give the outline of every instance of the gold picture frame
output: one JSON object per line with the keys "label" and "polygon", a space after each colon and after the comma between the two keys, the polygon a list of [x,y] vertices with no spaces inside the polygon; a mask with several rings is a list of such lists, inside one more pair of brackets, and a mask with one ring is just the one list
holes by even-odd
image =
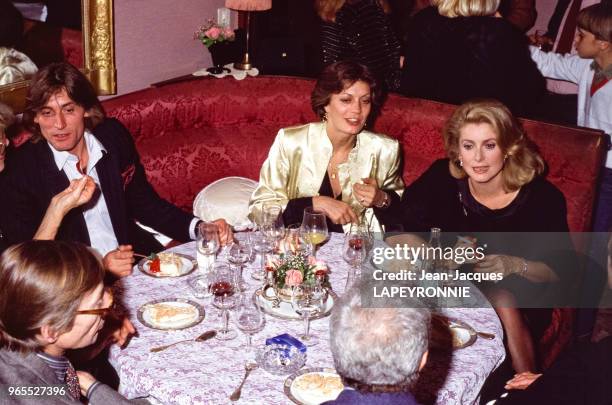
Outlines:
{"label": "gold picture frame", "polygon": [[[83,73],[88,77],[99,95],[109,95],[116,94],[117,90],[114,45],[114,39],[113,0],[81,0],[82,26],[84,61]],[[25,107],[26,96],[30,83],[29,81],[22,81],[0,86],[0,100],[13,108],[15,112],[22,112]]]}

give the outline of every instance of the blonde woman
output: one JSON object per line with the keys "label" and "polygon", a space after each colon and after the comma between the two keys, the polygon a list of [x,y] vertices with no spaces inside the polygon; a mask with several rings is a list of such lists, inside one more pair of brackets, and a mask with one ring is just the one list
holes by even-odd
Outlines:
{"label": "blonde woman", "polygon": [[414,16],[410,24],[405,46],[405,60],[402,72],[401,93],[408,96],[424,98],[455,104],[459,104],[474,98],[493,98],[505,103],[516,115],[532,114],[540,96],[544,93],[544,80],[530,56],[526,39],[523,34],[504,19],[496,16],[500,0],[432,0],[433,6],[422,10]]}
{"label": "blonde woman", "polygon": [[316,0],[315,5],[316,11],[322,21],[321,30],[321,42],[324,66],[342,60],[353,60],[367,66],[388,90],[395,91],[399,88],[400,78],[400,55],[401,45],[393,30],[389,16],[390,8],[387,0]]}
{"label": "blonde woman", "polygon": [[571,279],[573,254],[568,235],[565,200],[561,192],[543,177],[544,162],[526,137],[518,122],[503,104],[492,100],[465,103],[457,109],[448,122],[444,131],[444,141],[448,158],[437,161],[413,183],[404,190],[400,204],[389,208],[384,214],[390,220],[400,222],[406,232],[423,232],[435,226],[443,231],[476,237],[478,247],[485,247],[483,259],[474,265],[473,272],[495,274],[496,282],[482,285],[489,299],[493,303],[505,329],[509,354],[516,372],[535,371],[538,367],[534,342],[541,336],[551,320],[552,309],[524,310],[519,308],[554,307],[559,294]]}

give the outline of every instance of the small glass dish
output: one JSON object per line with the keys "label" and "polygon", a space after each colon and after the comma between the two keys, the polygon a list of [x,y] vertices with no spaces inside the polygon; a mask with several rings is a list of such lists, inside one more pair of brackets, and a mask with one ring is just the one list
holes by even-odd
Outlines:
{"label": "small glass dish", "polygon": [[294,346],[279,344],[271,344],[262,347],[257,351],[256,360],[259,366],[268,372],[274,375],[287,375],[295,372],[305,365],[306,359],[306,353],[302,352]]}

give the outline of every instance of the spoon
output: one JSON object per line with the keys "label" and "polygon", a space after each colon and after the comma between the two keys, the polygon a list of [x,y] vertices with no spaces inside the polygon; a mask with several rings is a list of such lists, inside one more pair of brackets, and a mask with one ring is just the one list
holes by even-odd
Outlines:
{"label": "spoon", "polygon": [[236,389],[231,395],[229,398],[232,401],[236,401],[240,399],[241,393],[242,388],[246,380],[252,371],[256,369],[258,367],[257,363],[252,362],[249,362],[245,363],[245,374],[240,384]]}
{"label": "spoon", "polygon": [[159,352],[171,347],[180,343],[193,341],[198,342],[202,342],[208,340],[212,338],[217,334],[216,330],[210,330],[205,332],[197,337],[193,339],[188,339],[175,342],[171,344],[166,345],[153,348],[150,349],[150,352]]}
{"label": "spoon", "polygon": [[[473,332],[480,337],[484,338],[485,339],[491,340],[495,339],[495,335],[494,334],[485,332],[477,331],[474,330]],[[466,329],[460,325],[450,325],[450,328],[453,328]]]}

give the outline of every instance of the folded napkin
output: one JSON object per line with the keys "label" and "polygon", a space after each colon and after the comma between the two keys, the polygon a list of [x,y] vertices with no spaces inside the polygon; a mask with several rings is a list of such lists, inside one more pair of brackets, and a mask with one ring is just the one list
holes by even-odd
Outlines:
{"label": "folded napkin", "polygon": [[249,76],[257,76],[259,73],[258,69],[253,67],[249,70],[243,70],[235,69],[232,62],[224,66],[225,68],[230,69],[230,72],[224,72],[220,74],[212,74],[207,71],[206,68],[201,69],[193,73],[194,76],[213,76],[218,78],[222,78],[228,76],[233,76],[237,80],[242,80]]}
{"label": "folded napkin", "polygon": [[301,341],[290,335],[285,333],[271,338],[266,339],[266,345],[277,344],[296,347],[300,352],[306,352],[306,347]]}

